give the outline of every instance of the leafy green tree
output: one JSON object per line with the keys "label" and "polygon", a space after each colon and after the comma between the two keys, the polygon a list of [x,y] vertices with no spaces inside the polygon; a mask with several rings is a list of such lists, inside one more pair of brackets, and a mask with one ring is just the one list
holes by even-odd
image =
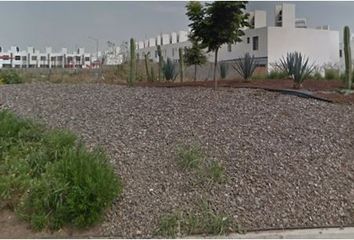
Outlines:
{"label": "leafy green tree", "polygon": [[200,43],[202,48],[207,48],[208,52],[215,51],[214,72],[213,79],[215,83],[215,88],[217,88],[216,72],[217,66],[218,51],[223,44],[231,44],[243,41],[241,38],[244,34],[242,30],[243,27],[249,26],[248,21],[248,15],[245,11],[247,1],[234,1],[230,2],[220,1],[216,1],[211,3],[207,3],[203,6],[200,2],[189,2],[186,6],[187,10],[186,14],[191,22],[189,26],[191,30],[190,38]]}
{"label": "leafy green tree", "polygon": [[197,67],[198,65],[202,65],[206,63],[207,59],[203,51],[200,46],[196,41],[192,41],[192,47],[188,48],[185,48],[185,52],[184,57],[185,63],[189,66],[194,65],[194,81],[196,81],[197,77]]}

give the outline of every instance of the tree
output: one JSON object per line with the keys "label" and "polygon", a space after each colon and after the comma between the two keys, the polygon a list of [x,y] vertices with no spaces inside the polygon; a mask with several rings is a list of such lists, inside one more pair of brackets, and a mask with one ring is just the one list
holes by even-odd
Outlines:
{"label": "tree", "polygon": [[185,63],[189,66],[194,65],[194,81],[196,81],[197,75],[197,66],[200,65],[205,64],[207,60],[207,59],[199,44],[195,41],[192,40],[192,47],[188,48],[185,48],[185,52],[184,57]]}
{"label": "tree", "polygon": [[191,30],[190,38],[200,43],[202,48],[207,48],[209,52],[213,50],[215,54],[214,67],[214,73],[213,78],[215,85],[215,90],[217,87],[216,73],[217,65],[218,51],[223,44],[231,44],[243,41],[241,38],[244,34],[242,30],[243,27],[249,26],[248,21],[248,15],[245,11],[247,1],[236,1],[232,2],[218,1],[211,3],[206,3],[203,7],[200,2],[189,2],[186,6],[187,10],[186,14],[191,22],[189,26]]}

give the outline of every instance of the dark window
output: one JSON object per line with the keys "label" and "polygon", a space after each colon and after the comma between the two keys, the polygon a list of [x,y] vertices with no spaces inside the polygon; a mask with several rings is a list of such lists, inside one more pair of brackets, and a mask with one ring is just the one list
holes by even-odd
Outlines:
{"label": "dark window", "polygon": [[155,58],[159,57],[158,56],[158,52],[156,50],[155,52]]}
{"label": "dark window", "polygon": [[2,52],[2,47],[0,47],[0,52]]}
{"label": "dark window", "polygon": [[15,60],[21,60],[21,56],[15,56]]}
{"label": "dark window", "polygon": [[85,61],[90,61],[90,58],[89,57],[85,57]]}
{"label": "dark window", "polygon": [[340,59],[342,56],[342,50],[340,48],[339,53]]}
{"label": "dark window", "polygon": [[253,38],[253,50],[255,50],[253,51],[258,50],[259,40],[258,36],[254,37]]}
{"label": "dark window", "polygon": [[55,61],[55,57],[51,57],[51,61]]}
{"label": "dark window", "polygon": [[27,60],[27,57],[26,56],[22,56],[22,60],[25,61]]}
{"label": "dark window", "polygon": [[230,44],[228,44],[227,48],[229,53],[230,52],[232,51],[232,45]]}
{"label": "dark window", "polygon": [[32,58],[32,61],[36,61],[37,60],[37,56],[32,56],[31,60]]}
{"label": "dark window", "polygon": [[63,61],[63,57],[62,56],[58,56],[57,59],[57,61]]}
{"label": "dark window", "polygon": [[76,61],[79,62],[80,62],[81,58],[80,56],[76,56]]}
{"label": "dark window", "polygon": [[250,38],[248,36],[247,38],[247,44],[251,43],[250,42]]}
{"label": "dark window", "polygon": [[46,57],[45,56],[41,56],[40,59],[41,61],[45,61],[46,59]]}

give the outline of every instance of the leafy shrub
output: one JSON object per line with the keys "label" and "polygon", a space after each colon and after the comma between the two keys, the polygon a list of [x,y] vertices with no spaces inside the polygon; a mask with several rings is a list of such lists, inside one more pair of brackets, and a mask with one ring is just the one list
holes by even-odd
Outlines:
{"label": "leafy shrub", "polygon": [[288,77],[287,74],[281,71],[273,70],[272,70],[268,73],[267,78],[270,79],[283,79]]}
{"label": "leafy shrub", "polygon": [[164,76],[167,81],[172,80],[174,81],[177,76],[178,72],[177,74],[176,66],[169,57],[167,60],[168,61],[164,63],[162,69]]}
{"label": "leafy shrub", "polygon": [[325,69],[325,79],[328,80],[335,80],[340,78],[339,69],[330,68],[326,68],[328,69]]}
{"label": "leafy shrub", "polygon": [[228,71],[228,66],[225,62],[221,62],[223,63],[220,63],[219,67],[220,69],[220,73],[221,79],[225,79],[227,75]]}
{"label": "leafy shrub", "polygon": [[7,111],[0,111],[0,194],[1,202],[12,208],[16,208],[19,215],[30,222],[34,229],[41,229],[45,227],[57,229],[67,224],[79,227],[85,227],[93,224],[99,220],[104,210],[121,191],[122,187],[120,181],[116,176],[102,151],[96,149],[92,151],[87,150],[82,144],[78,144],[75,136],[69,132],[57,130],[47,130],[41,125],[19,118]]}
{"label": "leafy shrub", "polygon": [[0,73],[0,77],[1,83],[8,84],[19,84],[23,82],[23,81],[20,75],[14,70],[1,70]]}
{"label": "leafy shrub", "polygon": [[252,76],[256,68],[256,66],[254,56],[251,57],[249,53],[246,53],[243,59],[240,59],[236,60],[234,66],[233,64],[233,68],[237,71],[236,72],[240,74],[244,80],[249,80]]}
{"label": "leafy shrub", "polygon": [[322,80],[323,78],[320,72],[316,71],[312,76],[313,79],[316,80]]}

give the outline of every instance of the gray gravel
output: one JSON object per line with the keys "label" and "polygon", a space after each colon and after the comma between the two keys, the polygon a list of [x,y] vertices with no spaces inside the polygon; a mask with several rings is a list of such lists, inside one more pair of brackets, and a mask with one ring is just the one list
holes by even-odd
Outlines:
{"label": "gray gravel", "polygon": [[[116,169],[124,182],[124,193],[108,212],[101,227],[101,234],[119,237],[150,237],[158,223],[159,217],[176,209],[184,210],[190,209],[202,199],[208,200],[216,210],[225,212],[247,229],[353,225],[354,188],[354,106],[331,104],[315,100],[283,95],[259,90],[237,89],[221,89],[217,91],[203,88],[127,88],[123,86],[97,85],[19,85],[19,86],[0,86],[0,104],[24,116],[29,116],[43,120],[51,126],[68,128],[81,135],[90,146],[99,144],[107,150]],[[194,174],[182,170],[176,165],[175,148],[180,143],[195,143],[201,145],[209,158],[219,160],[226,169],[227,182],[223,184],[206,185],[196,183]]]}

